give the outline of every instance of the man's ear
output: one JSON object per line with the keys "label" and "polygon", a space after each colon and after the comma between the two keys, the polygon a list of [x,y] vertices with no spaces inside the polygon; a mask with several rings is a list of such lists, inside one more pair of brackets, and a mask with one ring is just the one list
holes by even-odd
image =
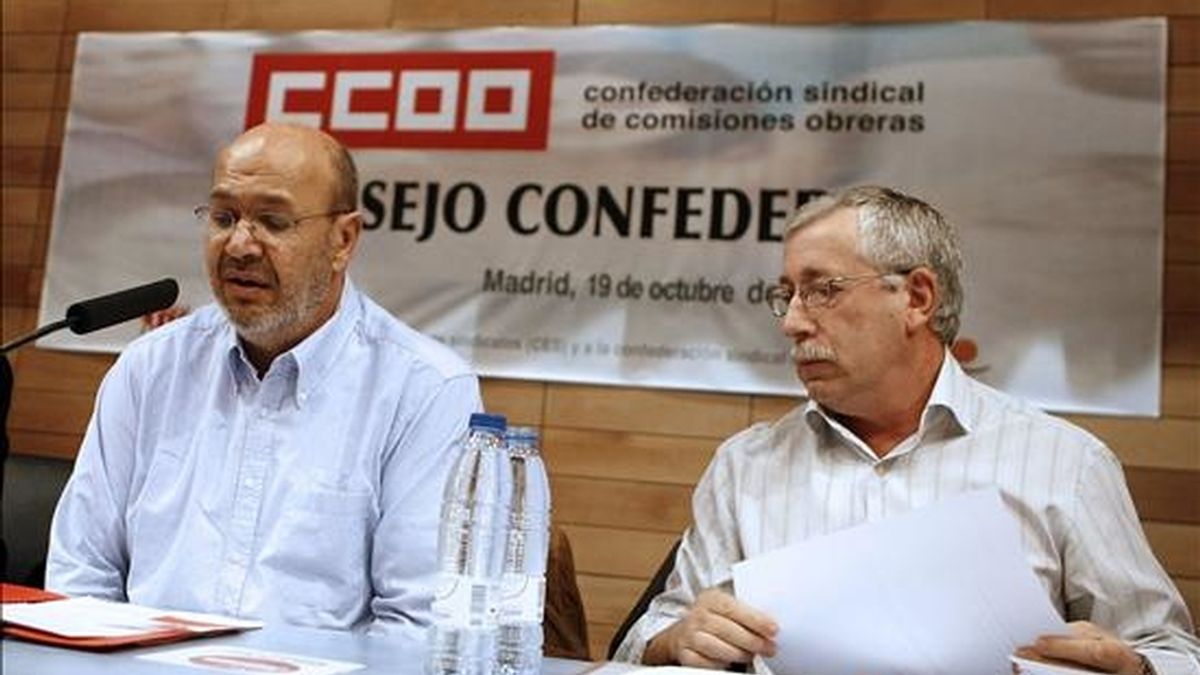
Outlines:
{"label": "man's ear", "polygon": [[346,270],[353,256],[362,227],[362,219],[359,210],[336,216],[330,234],[331,238],[332,258],[334,270],[341,273]]}
{"label": "man's ear", "polygon": [[918,267],[907,275],[908,303],[905,309],[907,327],[911,330],[916,330],[924,326],[929,326],[940,303],[937,274],[925,267]]}

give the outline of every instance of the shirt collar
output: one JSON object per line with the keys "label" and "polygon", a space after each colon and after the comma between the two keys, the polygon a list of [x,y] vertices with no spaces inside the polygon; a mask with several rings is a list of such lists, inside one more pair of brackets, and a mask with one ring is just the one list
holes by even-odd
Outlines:
{"label": "shirt collar", "polygon": [[969,378],[950,352],[946,349],[938,377],[922,415],[922,429],[932,422],[930,415],[932,411],[941,410],[945,412],[949,421],[955,425],[960,433],[970,433],[971,429],[969,417],[971,408]]}
{"label": "shirt collar", "polygon": [[[922,412],[918,434],[924,434],[939,416],[943,416],[954,432],[961,434],[970,433],[971,429],[969,418],[971,407],[969,378],[953,356],[946,349],[934,386]],[[804,406],[803,413],[805,420],[814,431],[834,429],[840,430],[845,428],[833,418],[813,399],[809,398]]]}
{"label": "shirt collar", "polygon": [[[290,350],[278,356],[271,365],[268,373],[282,368],[293,380],[293,399],[296,407],[302,407],[326,376],[336,360],[336,356],[362,315],[362,307],[358,291],[347,277],[334,315],[315,331]],[[230,324],[227,329],[228,361],[239,390],[255,383],[256,375],[233,328]]]}

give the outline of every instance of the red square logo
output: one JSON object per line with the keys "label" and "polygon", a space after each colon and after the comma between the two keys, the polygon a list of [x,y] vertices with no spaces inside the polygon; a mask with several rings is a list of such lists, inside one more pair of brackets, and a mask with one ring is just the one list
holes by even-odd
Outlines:
{"label": "red square logo", "polygon": [[270,120],[322,128],[350,148],[404,148],[502,150],[543,150],[547,147],[555,55],[553,51],[451,51],[439,52],[347,53],[271,53],[254,55],[245,122],[247,128]]}
{"label": "red square logo", "polygon": [[491,114],[496,114],[509,113],[512,109],[512,98],[513,92],[511,88],[505,87],[487,87],[485,91],[484,112]]}
{"label": "red square logo", "polygon": [[414,109],[416,113],[429,114],[435,114],[441,111],[442,92],[439,88],[424,87],[417,89]]}

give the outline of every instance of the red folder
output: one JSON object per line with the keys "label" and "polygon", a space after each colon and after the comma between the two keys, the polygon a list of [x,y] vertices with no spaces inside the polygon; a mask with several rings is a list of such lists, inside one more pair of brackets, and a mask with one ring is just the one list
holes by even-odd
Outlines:
{"label": "red folder", "polygon": [[[174,623],[180,627],[145,631],[139,634],[117,637],[68,637],[31,628],[14,625],[6,621],[2,632],[7,636],[43,644],[92,651],[106,651],[129,647],[138,647],[156,645],[207,636],[220,635],[236,632],[244,629],[237,627],[220,627],[214,624],[202,624],[206,630],[202,633],[185,627],[196,623],[173,617],[168,614],[158,619],[165,623]],[[38,589],[0,582],[0,602],[6,604],[42,602],[64,599],[68,596]]]}

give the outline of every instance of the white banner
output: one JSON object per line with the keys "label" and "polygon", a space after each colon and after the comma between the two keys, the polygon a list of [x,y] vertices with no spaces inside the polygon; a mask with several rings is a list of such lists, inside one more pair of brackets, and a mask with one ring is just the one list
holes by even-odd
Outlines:
{"label": "white banner", "polygon": [[[967,265],[963,335],[979,353],[969,364],[986,381],[1051,409],[1142,414],[1158,413],[1164,123],[1165,23],[1161,18],[1072,24],[977,23],[811,28],[745,27],[502,29],[425,33],[379,32],[83,34],[79,42],[41,315],[53,321],[75,300],[166,276],[178,277],[191,307],[209,301],[201,260],[202,231],[189,210],[206,199],[214,153],[246,127],[267,118],[322,126],[349,145],[359,165],[366,225],[352,275],[359,285],[408,323],[449,343],[489,376],[742,392],[793,393],[799,390],[783,337],[760,299],[780,272],[782,231],[790,212],[813,194],[859,183],[890,184],[931,201],[961,228]],[[43,342],[72,349],[117,350],[139,330],[129,325],[84,337],[58,335]]]}

